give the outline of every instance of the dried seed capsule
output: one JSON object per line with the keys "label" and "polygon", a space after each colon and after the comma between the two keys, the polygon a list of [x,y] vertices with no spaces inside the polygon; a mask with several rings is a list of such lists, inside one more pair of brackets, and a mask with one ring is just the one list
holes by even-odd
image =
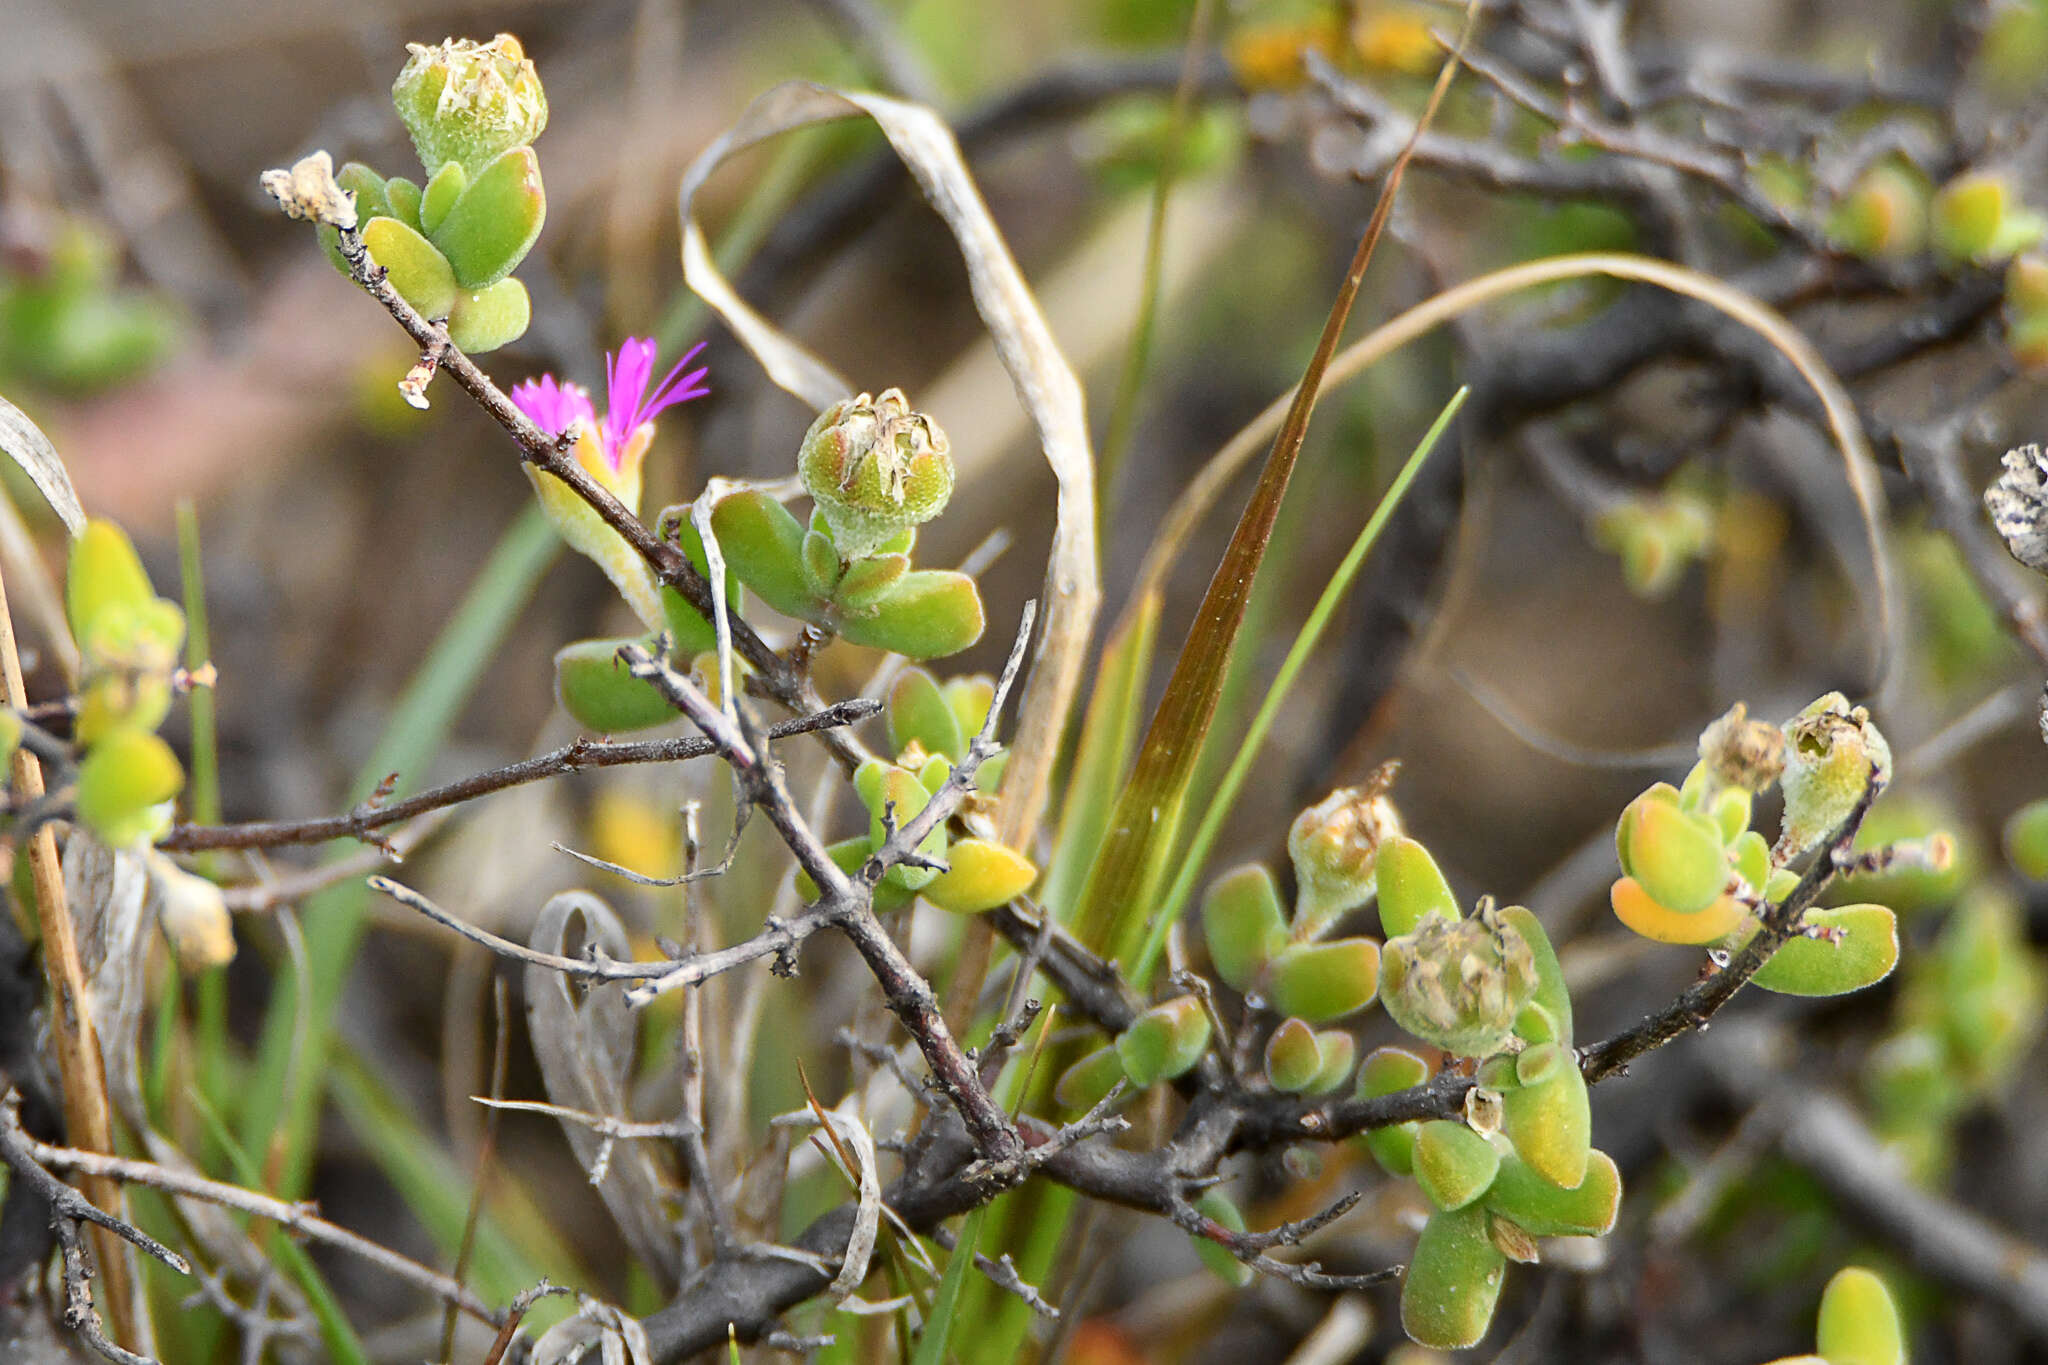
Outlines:
{"label": "dried seed capsule", "polygon": [[1385,841],[1401,833],[1400,818],[1386,792],[1399,765],[1388,762],[1363,786],[1339,789],[1301,813],[1290,826],[1288,848],[1299,886],[1294,931],[1297,940],[1314,938],[1337,917],[1373,898],[1378,854]]}
{"label": "dried seed capsule", "polygon": [[1478,915],[1454,923],[1432,915],[1414,932],[1389,941],[1384,952],[1382,1001],[1393,1020],[1411,1035],[1462,1056],[1486,1056],[1505,1047],[1518,1016],[1534,995],[1538,979],[1532,948],[1520,935],[1506,930],[1490,906],[1483,902]]}
{"label": "dried seed capsule", "polygon": [[1841,693],[1835,691],[1818,699],[1787,724],[1787,761],[1782,780],[1785,802],[1783,828],[1774,856],[1780,864],[1818,845],[1845,819],[1861,797],[1868,782],[1888,783],[1892,764],[1890,747],[1863,707],[1851,708]]}

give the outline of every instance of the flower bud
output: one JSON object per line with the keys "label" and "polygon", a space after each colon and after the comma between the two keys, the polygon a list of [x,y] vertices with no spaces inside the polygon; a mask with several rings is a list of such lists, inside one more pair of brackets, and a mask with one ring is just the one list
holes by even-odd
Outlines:
{"label": "flower bud", "polygon": [[431,178],[450,162],[459,162],[471,178],[503,151],[532,143],[545,128],[548,114],[546,97],[534,66],[515,37],[502,33],[486,44],[454,38],[435,46],[408,44],[410,57],[393,86],[394,103]]}
{"label": "flower bud", "polygon": [[1769,788],[1782,773],[1785,762],[1785,737],[1782,729],[1767,722],[1748,718],[1745,703],[1737,702],[1721,717],[1707,726],[1700,735],[1697,751],[1712,780],[1720,786],[1759,795]]}
{"label": "flower bud", "polygon": [[1818,699],[1785,726],[1788,743],[1785,769],[1782,778],[1785,803],[1782,833],[1775,854],[1780,864],[1818,845],[1850,814],[1872,779],[1881,786],[1889,781],[1892,761],[1890,747],[1862,707],[1851,709],[1842,694],[1834,691]]}
{"label": "flower bud", "polygon": [[842,559],[850,561],[870,556],[901,532],[930,520],[943,510],[953,492],[954,470],[945,433],[926,415],[912,411],[902,391],[890,388],[877,397],[865,393],[833,405],[819,416],[805,435],[798,454],[799,475],[831,530]]}
{"label": "flower bud", "polygon": [[1298,815],[1290,829],[1287,843],[1299,886],[1294,930],[1298,938],[1313,938],[1334,918],[1365,903],[1374,895],[1376,866],[1381,845],[1401,832],[1400,818],[1386,792],[1399,764],[1383,764],[1362,787],[1340,789]]}
{"label": "flower bud", "polygon": [[1536,992],[1538,977],[1532,949],[1520,935],[1505,930],[1490,906],[1483,903],[1478,915],[1455,923],[1432,915],[1415,932],[1392,940],[1384,947],[1381,1000],[1395,1023],[1414,1036],[1461,1056],[1487,1056],[1507,1045],[1517,1017]]}

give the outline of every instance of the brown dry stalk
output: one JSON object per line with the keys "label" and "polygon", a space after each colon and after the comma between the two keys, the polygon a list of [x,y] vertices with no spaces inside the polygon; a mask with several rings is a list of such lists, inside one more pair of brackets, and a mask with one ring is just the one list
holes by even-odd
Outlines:
{"label": "brown dry stalk", "polygon": [[[44,968],[53,994],[52,1027],[62,1085],[67,1142],[77,1147],[97,1152],[112,1153],[111,1122],[102,1064],[52,825],[46,822],[37,827],[28,848]],[[90,1230],[104,1298],[103,1307],[115,1341],[132,1345],[141,1342],[135,1318],[136,1301],[126,1249],[113,1233],[96,1226]],[[4,586],[0,581],[0,698],[17,710],[27,707],[27,696]],[[12,779],[20,800],[33,801],[45,794],[41,764],[25,744],[15,751]],[[118,1184],[102,1176],[88,1176],[83,1183],[85,1196],[106,1213],[121,1217],[122,1203]]]}

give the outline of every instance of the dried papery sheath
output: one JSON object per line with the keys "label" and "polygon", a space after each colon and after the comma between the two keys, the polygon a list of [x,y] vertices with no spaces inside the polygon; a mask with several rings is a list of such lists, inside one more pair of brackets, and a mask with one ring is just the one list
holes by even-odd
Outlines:
{"label": "dried papery sheath", "polygon": [[2015,558],[2034,570],[2048,574],[2048,456],[2038,444],[2031,443],[2009,450],[2002,458],[2004,472],[1988,487],[1983,498],[1993,524]]}

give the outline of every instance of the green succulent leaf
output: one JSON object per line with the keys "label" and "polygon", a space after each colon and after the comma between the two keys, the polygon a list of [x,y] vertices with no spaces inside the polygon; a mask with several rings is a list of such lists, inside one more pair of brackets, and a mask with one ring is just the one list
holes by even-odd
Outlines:
{"label": "green succulent leaf", "polygon": [[1028,890],[1037,877],[1037,867],[1019,853],[993,841],[968,836],[951,842],[945,850],[949,869],[924,886],[921,894],[933,904],[952,913],[975,914],[1005,905]]}
{"label": "green succulent leaf", "polygon": [[1421,1125],[1416,1135],[1412,1157],[1414,1178],[1437,1208],[1448,1211],[1462,1208],[1480,1198],[1493,1183],[1500,1165],[1500,1155],[1493,1144],[1460,1121],[1434,1120]]}
{"label": "green succulent leaf", "polygon": [[1208,1047],[1212,1028],[1206,1011],[1194,996],[1182,996],[1146,1010],[1115,1041],[1125,1072],[1134,1086],[1142,1090],[1160,1081],[1176,1078],[1194,1067]]}
{"label": "green succulent leaf", "polygon": [[618,656],[619,649],[626,644],[650,644],[646,638],[627,637],[618,639],[593,639],[573,643],[558,651],[554,657],[557,696],[565,711],[582,727],[600,734],[624,733],[674,721],[679,713],[648,680],[633,677]]}
{"label": "green succulent leaf", "polygon": [[803,536],[801,548],[801,564],[807,589],[820,600],[829,600],[837,590],[844,572],[844,566],[828,531],[823,528],[820,519],[814,515],[811,526]]}
{"label": "green succulent leaf", "polygon": [[545,216],[545,199],[536,156],[530,147],[513,147],[495,157],[463,190],[430,237],[451,265],[457,282],[466,290],[482,290],[508,276],[523,260],[541,231]]}
{"label": "green succulent leaf", "polygon": [[1265,1068],[1268,1079],[1275,1090],[1291,1093],[1303,1092],[1316,1078],[1322,1068],[1323,1058],[1316,1034],[1307,1023],[1298,1018],[1288,1018],[1269,1036],[1265,1050]]}
{"label": "green succulent leaf", "polygon": [[985,625],[983,606],[973,579],[948,570],[923,570],[905,573],[865,617],[843,617],[838,624],[839,634],[851,643],[892,651],[913,659],[938,658],[965,650],[980,639]]}
{"label": "green succulent leaf", "polygon": [[1055,1087],[1054,1096],[1058,1103],[1067,1111],[1085,1111],[1104,1099],[1118,1081],[1125,1079],[1124,1067],[1118,1050],[1112,1043],[1085,1055],[1062,1073]]}
{"label": "green succulent leaf", "polygon": [[1623,1189],[1617,1166],[1605,1152],[1591,1151],[1582,1181],[1572,1188],[1562,1188],[1548,1180],[1513,1152],[1503,1154],[1497,1174],[1484,1199],[1485,1207],[1508,1218],[1533,1236],[1598,1236],[1611,1231],[1618,1214]]}
{"label": "green succulent leaf", "polygon": [[886,712],[888,740],[892,753],[900,755],[915,741],[927,754],[945,756],[957,762],[966,752],[966,739],[961,721],[932,674],[920,667],[905,668],[889,691]]}
{"label": "green succulent leaf", "polygon": [[1516,1060],[1516,1086],[1503,1092],[1503,1131],[1513,1143],[1518,1154],[1539,1176],[1562,1188],[1576,1188],[1584,1178],[1590,1153],[1591,1118],[1589,1093],[1572,1051],[1555,1043],[1526,1048]]}
{"label": "green succulent leaf", "polygon": [[1267,992],[1276,1010],[1317,1023],[1327,1023],[1370,1005],[1377,993],[1381,952],[1379,942],[1368,938],[1348,938],[1326,942],[1290,945],[1271,957],[1266,974]]}
{"label": "green succulent leaf", "polygon": [[350,161],[343,164],[335,173],[336,183],[344,190],[353,194],[359,222],[377,216],[389,216],[393,211],[386,192],[386,180],[372,168],[361,162]]}
{"label": "green succulent leaf", "polygon": [[83,648],[111,609],[133,613],[156,600],[155,593],[131,540],[117,524],[104,518],[90,518],[70,547],[66,587],[66,614],[73,633]]}
{"label": "green succulent leaf", "polygon": [[854,562],[848,566],[833,595],[835,607],[843,613],[859,615],[870,611],[885,600],[910,570],[910,557],[899,554],[878,554]]}
{"label": "green succulent leaf", "polygon": [[1220,978],[1239,992],[1250,992],[1266,966],[1288,943],[1288,934],[1279,893],[1271,872],[1262,864],[1248,864],[1221,875],[1210,885],[1204,901],[1203,925],[1212,964]]}
{"label": "green succulent leaf", "polygon": [[1908,1356],[1897,1307],[1884,1281],[1874,1271],[1850,1266],[1838,1272],[1824,1289],[1817,1328],[1816,1349],[1830,1365],[1905,1365]]}
{"label": "green succulent leaf", "polygon": [[459,162],[450,161],[434,174],[423,191],[420,208],[420,228],[430,236],[440,227],[468,184],[467,173]]}
{"label": "green succulent leaf", "polygon": [[1628,805],[1618,825],[1617,846],[1624,873],[1635,878],[1655,902],[1678,914],[1696,913],[1713,904],[1724,892],[1728,873],[1726,853],[1719,826],[1711,819],[1688,810],[1657,794],[1647,793]]}
{"label": "green succulent leaf", "polygon": [[1462,917],[1458,903],[1435,861],[1422,844],[1405,836],[1396,836],[1381,847],[1376,870],[1379,912],[1385,935],[1390,938],[1411,933],[1432,912],[1454,921]]}
{"label": "green succulent leaf", "polygon": [[[1406,1090],[1426,1082],[1431,1074],[1431,1067],[1423,1058],[1398,1047],[1381,1047],[1368,1054],[1359,1067],[1355,1095],[1361,1099],[1372,1099]],[[1363,1140],[1375,1159],[1388,1173],[1399,1176],[1411,1175],[1414,1144],[1420,1123],[1411,1121],[1371,1130],[1363,1135]]]}
{"label": "green succulent leaf", "polygon": [[[688,657],[716,648],[716,627],[673,588],[664,585],[659,593],[666,630],[674,640],[674,653]],[[675,540],[698,573],[708,575],[709,565],[702,538],[691,514],[692,503],[663,509],[658,525],[676,527]],[[741,580],[728,562],[726,592],[729,611],[736,613],[740,607]]]}
{"label": "green succulent leaf", "polygon": [[525,286],[518,279],[506,278],[476,293],[458,293],[448,324],[449,339],[457,348],[473,354],[481,354],[511,343],[524,335],[531,320],[531,301]]}
{"label": "green succulent leaf", "polygon": [[[1526,1031],[1518,1016],[1516,1033],[1532,1043],[1551,1042],[1570,1047],[1573,1037],[1573,1009],[1569,994],[1555,950],[1538,917],[1524,906],[1508,906],[1498,912],[1499,921],[1510,932],[1517,934],[1530,946],[1538,984],[1528,1007],[1541,1011],[1541,1026],[1534,1017]],[[1532,1036],[1539,1028],[1544,1036]]]}
{"label": "green succulent leaf", "polygon": [[458,295],[458,285],[448,260],[415,228],[395,217],[381,217],[363,224],[362,237],[373,261],[385,269],[392,287],[423,316],[432,319],[451,317]]}
{"label": "green succulent leaf", "polygon": [[[918,815],[930,801],[930,794],[915,774],[894,765],[886,765],[873,799],[868,802],[870,813],[869,841],[878,850],[885,840],[884,817],[892,812],[897,827],[906,824]],[[893,879],[907,890],[922,890],[940,875],[932,869],[899,864],[890,868],[884,880]],[[946,855],[948,835],[942,821],[917,845],[917,853],[937,861]]]}
{"label": "green succulent leaf", "polygon": [[1782,946],[1751,979],[1757,985],[1777,993],[1802,996],[1834,996],[1858,990],[1885,979],[1897,964],[1899,948],[1896,918],[1890,909],[1871,903],[1828,909],[1817,908],[1807,911],[1804,922],[1823,931],[1823,937],[1797,936]]}
{"label": "green succulent leaf", "polygon": [[76,806],[79,819],[110,846],[124,847],[157,833],[168,819],[157,809],[183,789],[184,771],[169,746],[155,734],[137,729],[124,729],[105,736],[93,744],[77,768]]}
{"label": "green succulent leaf", "polygon": [[[1251,1268],[1226,1249],[1209,1238],[1193,1238],[1198,1255],[1209,1269],[1228,1284],[1239,1287],[1249,1284],[1254,1274]],[[1220,1190],[1213,1188],[1204,1192],[1195,1202],[1196,1210],[1231,1232],[1241,1233],[1246,1230],[1245,1220],[1233,1201]]]}
{"label": "green succulent leaf", "polygon": [[423,196],[420,186],[406,177],[394,176],[384,182],[385,199],[391,214],[416,231],[420,229],[420,210]]}
{"label": "green succulent leaf", "polygon": [[822,623],[825,603],[810,588],[804,570],[804,528],[791,513],[766,492],[746,488],[726,495],[713,507],[711,523],[729,567],[750,590],[772,609],[794,619]]}
{"label": "green succulent leaf", "polygon": [[1506,1259],[1488,1233],[1489,1211],[1477,1203],[1452,1211],[1439,1211],[1431,1216],[1404,1271],[1400,1301],[1401,1323],[1408,1335],[1419,1344],[1439,1350],[1457,1350],[1477,1345],[1490,1326],[1505,1274]]}

